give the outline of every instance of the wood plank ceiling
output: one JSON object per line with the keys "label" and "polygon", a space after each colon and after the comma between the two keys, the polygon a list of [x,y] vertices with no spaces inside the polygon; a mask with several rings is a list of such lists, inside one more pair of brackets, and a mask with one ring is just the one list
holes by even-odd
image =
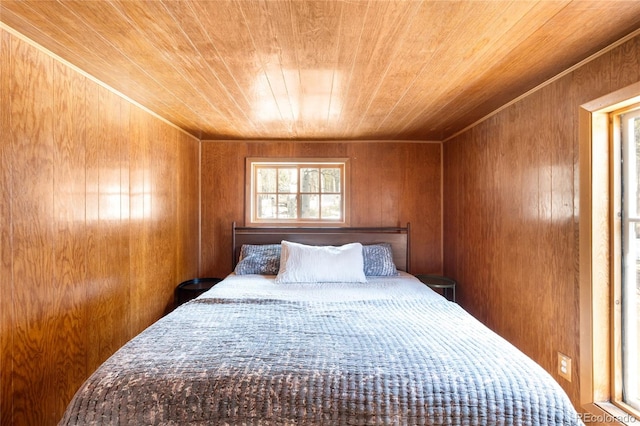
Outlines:
{"label": "wood plank ceiling", "polygon": [[640,27],[640,1],[521,1],[204,1],[200,0],[100,1],[0,0],[0,21],[201,139],[367,140],[441,140],[462,129],[507,102]]}

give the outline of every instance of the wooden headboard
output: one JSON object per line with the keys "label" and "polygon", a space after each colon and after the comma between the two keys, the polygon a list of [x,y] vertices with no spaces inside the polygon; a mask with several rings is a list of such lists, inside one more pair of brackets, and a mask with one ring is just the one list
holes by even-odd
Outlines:
{"label": "wooden headboard", "polygon": [[410,272],[410,255],[409,251],[410,233],[410,223],[405,227],[370,227],[321,228],[263,227],[238,227],[234,221],[232,233],[232,265],[234,269],[239,257],[242,244],[272,244],[279,243],[283,240],[310,245],[341,245],[353,242],[359,242],[363,244],[387,243],[391,245],[396,266],[398,270]]}

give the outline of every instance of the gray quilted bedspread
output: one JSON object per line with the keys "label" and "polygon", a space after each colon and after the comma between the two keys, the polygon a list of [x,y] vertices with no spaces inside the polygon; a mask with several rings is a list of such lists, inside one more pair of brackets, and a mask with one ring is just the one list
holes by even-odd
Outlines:
{"label": "gray quilted bedspread", "polygon": [[69,406],[60,424],[109,424],[132,425],[159,424],[207,424],[289,425],[298,424],[356,425],[381,424],[406,425],[562,425],[582,424],[566,395],[548,373],[531,360],[453,303],[416,300],[384,300],[325,302],[246,299],[197,299],[182,306],[146,330],[111,357],[80,389]]}

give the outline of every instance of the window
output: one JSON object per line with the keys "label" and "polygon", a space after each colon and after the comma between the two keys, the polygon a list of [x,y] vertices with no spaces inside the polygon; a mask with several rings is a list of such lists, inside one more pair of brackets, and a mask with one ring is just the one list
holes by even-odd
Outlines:
{"label": "window", "polygon": [[266,159],[248,158],[247,163],[247,180],[249,188],[247,190],[247,224],[306,224],[339,226],[347,224],[346,199],[347,195],[346,184],[348,163],[346,159]]}
{"label": "window", "polygon": [[638,268],[640,225],[638,210],[640,183],[640,145],[638,141],[640,109],[640,82],[579,105],[579,191],[578,195],[579,217],[580,353],[579,368],[580,404],[590,421],[634,423],[640,420],[638,367],[640,363],[638,347],[638,282]]}
{"label": "window", "polygon": [[619,129],[619,137],[613,137],[614,141],[619,141],[619,147],[614,145],[614,149],[620,149],[620,164],[613,166],[615,183],[617,174],[620,182],[615,184],[615,191],[620,194],[616,202],[614,218],[619,216],[619,226],[614,226],[617,231],[614,237],[621,254],[614,276],[613,306],[614,340],[621,343],[614,346],[613,367],[615,401],[631,407],[636,410],[640,410],[640,378],[638,374],[640,363],[639,337],[640,305],[640,109],[627,109],[613,113],[614,129]]}

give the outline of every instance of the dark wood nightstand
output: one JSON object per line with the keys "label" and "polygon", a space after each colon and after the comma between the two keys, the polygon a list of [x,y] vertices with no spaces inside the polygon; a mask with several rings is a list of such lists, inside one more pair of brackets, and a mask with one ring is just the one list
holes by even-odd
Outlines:
{"label": "dark wood nightstand", "polygon": [[195,298],[211,288],[223,279],[219,278],[195,278],[181,283],[176,287],[175,294],[175,307]]}
{"label": "dark wood nightstand", "polygon": [[416,277],[425,284],[431,288],[441,293],[445,297],[450,300],[454,302],[456,301],[456,281],[450,278],[438,275],[417,274]]}

